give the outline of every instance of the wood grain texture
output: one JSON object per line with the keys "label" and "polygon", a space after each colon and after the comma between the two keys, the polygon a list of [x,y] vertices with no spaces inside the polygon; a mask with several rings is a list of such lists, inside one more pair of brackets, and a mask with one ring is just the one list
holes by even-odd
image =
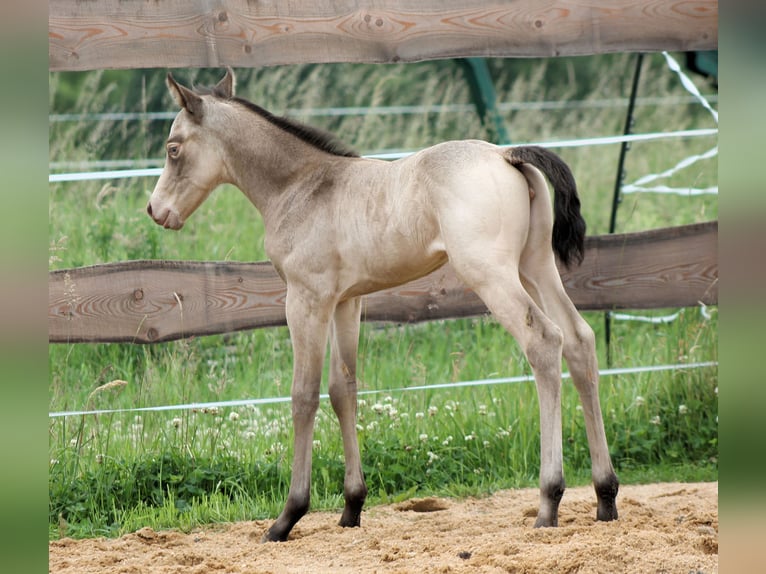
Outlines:
{"label": "wood grain texture", "polygon": [[[286,324],[284,309],[285,285],[268,262],[234,263],[161,261],[131,261],[49,272],[49,342],[127,342],[146,343]],[[718,303],[717,221],[630,234],[591,237],[586,240],[586,258],[580,267],[562,271],[562,278],[570,296],[581,310],[664,308]],[[416,281],[364,297],[363,318],[368,321],[412,322],[485,314],[487,310],[482,301],[458,279],[448,265]]]}
{"label": "wood grain texture", "polygon": [[518,0],[514,1],[466,0],[426,0],[416,3],[399,0],[317,0],[264,2],[252,0],[98,0],[49,0],[49,69],[55,71],[151,67],[252,67],[285,64],[341,62],[384,63],[458,57],[536,57],[595,54],[612,52],[676,50],[681,51],[718,49],[718,0]]}

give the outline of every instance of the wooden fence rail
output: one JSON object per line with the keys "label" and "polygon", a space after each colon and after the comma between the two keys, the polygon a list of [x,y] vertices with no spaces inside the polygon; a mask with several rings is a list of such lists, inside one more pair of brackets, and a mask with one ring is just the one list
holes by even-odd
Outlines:
{"label": "wooden fence rail", "polygon": [[400,0],[318,0],[259,2],[248,0],[49,0],[49,70],[56,71],[151,67],[218,67],[225,64],[246,67],[301,63],[350,62],[385,63],[457,57],[540,57],[634,51],[685,51],[718,49],[718,0],[518,0],[509,2],[485,0],[423,0],[417,3]]}
{"label": "wooden fence rail", "polygon": [[[49,342],[123,342],[150,343],[189,337],[286,324],[284,310],[285,286],[269,262],[237,263],[162,261],[131,261],[49,272]],[[581,267],[561,271],[565,287],[580,310],[663,308],[717,303],[718,286],[717,241],[717,221],[637,233],[590,237],[586,242],[586,257]],[[487,310],[481,300],[461,283],[448,265],[424,278],[365,297],[364,319],[369,321],[411,322],[485,314]]]}

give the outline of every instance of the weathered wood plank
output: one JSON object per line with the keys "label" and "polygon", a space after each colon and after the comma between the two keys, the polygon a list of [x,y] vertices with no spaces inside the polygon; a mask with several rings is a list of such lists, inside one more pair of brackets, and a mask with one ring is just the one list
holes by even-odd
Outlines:
{"label": "weathered wood plank", "polygon": [[[269,262],[234,263],[160,261],[132,261],[50,272],[49,282],[49,341],[54,342],[130,342],[145,343],[285,324],[284,304],[285,286]],[[563,281],[575,304],[583,310],[664,308],[718,303],[717,225],[716,221],[638,233],[587,238],[585,260],[580,267],[562,271]],[[479,298],[462,284],[448,265],[434,273],[405,285],[370,295],[365,298],[364,319],[368,321],[412,322],[484,314],[487,310]]]}
{"label": "weathered wood plank", "polygon": [[150,67],[250,67],[298,63],[357,62],[380,63],[458,57],[540,57],[638,51],[718,49],[718,0],[519,0],[511,2],[483,0],[426,0],[416,3],[393,0],[336,0],[256,2],[251,0],[104,0],[86,2],[79,0],[49,0],[49,68],[53,71]]}

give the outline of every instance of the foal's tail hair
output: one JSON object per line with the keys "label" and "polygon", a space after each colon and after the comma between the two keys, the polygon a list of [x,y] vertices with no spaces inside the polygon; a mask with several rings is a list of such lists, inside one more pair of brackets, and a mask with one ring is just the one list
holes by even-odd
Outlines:
{"label": "foal's tail hair", "polygon": [[573,260],[579,265],[584,257],[584,241],[586,229],[586,223],[580,212],[580,203],[573,175],[566,163],[557,155],[545,148],[537,146],[520,146],[510,148],[505,156],[511,165],[527,163],[539,168],[547,177],[554,188],[554,222],[552,234],[552,247],[561,262],[568,268]]}

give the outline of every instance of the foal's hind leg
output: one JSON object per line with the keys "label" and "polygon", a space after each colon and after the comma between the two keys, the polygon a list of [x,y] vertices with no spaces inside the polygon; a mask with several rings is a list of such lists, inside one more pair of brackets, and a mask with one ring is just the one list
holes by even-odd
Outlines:
{"label": "foal's hind leg", "polygon": [[560,328],[563,334],[563,353],[582,404],[592,464],[592,477],[598,500],[597,519],[604,521],[617,519],[616,497],[619,483],[612,465],[607,443],[598,391],[598,369],[594,332],[578,312],[565,291],[551,253],[547,252],[536,259],[522,258],[522,277],[527,289]]}
{"label": "foal's hind leg", "polygon": [[362,469],[356,429],[357,395],[356,365],[359,333],[361,300],[356,298],[341,303],[337,306],[332,324],[331,347],[331,361],[329,377],[329,392],[332,405],[340,424],[343,441],[345,464],[344,493],[345,507],[339,523],[342,527],[354,527],[360,525],[361,512],[367,492]]}
{"label": "foal's hind leg", "polygon": [[523,288],[517,276],[513,277],[510,272],[504,276],[499,276],[491,283],[475,286],[475,290],[502,325],[511,333],[520,345],[533,371],[538,394],[540,417],[540,503],[535,527],[558,526],[558,508],[565,489],[562,448],[561,399],[561,373],[562,337],[560,329],[546,316]]}
{"label": "foal's hind leg", "polygon": [[538,193],[547,188],[539,172],[527,166],[520,166],[531,187],[538,192],[530,206],[530,225],[527,240],[520,258],[520,272],[526,288],[548,316],[561,328],[563,336],[563,354],[582,402],[592,463],[592,474],[598,501],[597,519],[602,520],[613,520],[617,518],[616,500],[618,481],[612,466],[605,434],[598,392],[598,369],[593,331],[577,311],[564,289],[551,248],[551,236],[553,221],[550,198],[547,192]]}
{"label": "foal's hind leg", "polygon": [[561,384],[562,335],[560,328],[544,314],[522,286],[515,263],[500,259],[493,261],[488,260],[488,252],[484,252],[482,266],[477,268],[471,261],[463,262],[460,257],[451,257],[452,265],[464,281],[477,293],[500,323],[514,336],[526,356],[534,374],[538,395],[540,414],[540,505],[535,527],[558,526],[558,508],[565,489],[562,455],[561,402],[560,398]]}

